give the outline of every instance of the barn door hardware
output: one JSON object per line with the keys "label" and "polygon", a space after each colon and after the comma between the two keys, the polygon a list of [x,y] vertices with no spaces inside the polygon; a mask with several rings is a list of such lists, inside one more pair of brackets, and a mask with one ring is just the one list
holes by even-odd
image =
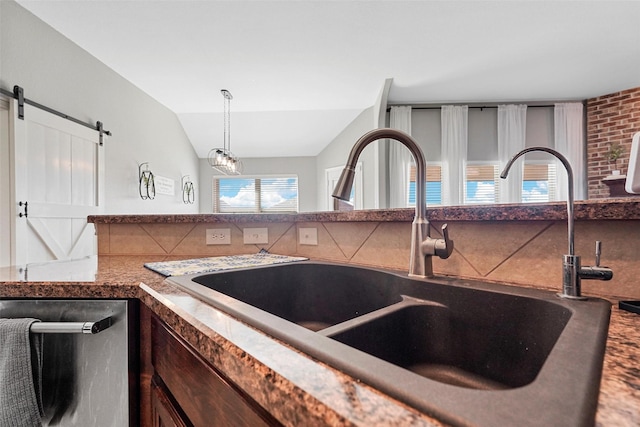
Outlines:
{"label": "barn door hardware", "polygon": [[20,201],[18,204],[20,207],[24,206],[24,210],[23,212],[19,212],[18,216],[21,217],[28,217],[28,202],[25,201],[25,202]]}
{"label": "barn door hardware", "polygon": [[18,117],[19,119],[24,120],[24,90],[21,86],[15,85],[13,89],[15,99],[19,100],[18,101]]}
{"label": "barn door hardware", "polygon": [[110,131],[108,131],[104,130],[103,124],[101,121],[97,121],[96,124],[96,129],[99,133],[99,145],[102,147],[106,139],[106,136],[110,136],[112,135]]}
{"label": "barn door hardware", "polygon": [[24,88],[17,85],[15,85],[12,91],[0,88],[0,94],[12,97],[18,101],[18,118],[24,120],[25,113],[24,112],[24,105],[27,104],[65,119],[97,131],[100,132],[100,146],[104,141],[104,136],[110,136],[113,134],[109,131],[103,129],[103,123],[99,121],[94,124],[85,122],[53,109],[38,103],[30,99],[25,98],[24,93]]}

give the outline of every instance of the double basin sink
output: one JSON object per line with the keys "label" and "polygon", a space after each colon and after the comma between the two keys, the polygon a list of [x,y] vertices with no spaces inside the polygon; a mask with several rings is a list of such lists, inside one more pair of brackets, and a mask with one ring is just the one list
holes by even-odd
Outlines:
{"label": "double basin sink", "polygon": [[172,277],[168,280],[215,307],[423,412],[454,425],[472,426],[519,425],[548,425],[581,426],[594,424],[610,311],[610,302],[593,298],[581,301],[562,300],[552,292],[481,282],[443,278],[415,279],[396,272],[344,265],[306,261],[295,263],[206,274]]}

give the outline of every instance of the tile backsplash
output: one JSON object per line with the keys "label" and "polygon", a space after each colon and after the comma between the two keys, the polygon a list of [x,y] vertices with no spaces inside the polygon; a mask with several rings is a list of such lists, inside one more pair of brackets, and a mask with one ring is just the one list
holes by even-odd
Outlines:
{"label": "tile backsplash", "polygon": [[[315,222],[141,223],[97,223],[99,255],[165,255],[167,259],[255,253],[263,248],[272,253],[307,257],[311,259],[386,268],[404,271],[408,270],[411,223],[402,221],[356,221],[350,222],[319,221]],[[434,271],[438,275],[443,275],[511,283],[524,286],[533,285],[560,291],[562,255],[568,252],[566,221],[504,221],[448,221],[450,237],[456,242],[454,252],[448,260],[433,258]],[[575,253],[582,256],[582,265],[593,265],[595,256],[595,240],[602,240],[602,265],[614,269],[614,278],[609,282],[582,280],[582,290],[585,295],[614,296],[629,299],[640,299],[640,231],[640,220],[591,220],[575,222]],[[229,228],[231,232],[231,245],[205,245],[205,231],[212,228]],[[262,245],[244,244],[242,228],[268,227],[268,243]],[[317,228],[318,245],[299,245],[298,232],[299,228]],[[432,236],[438,236],[442,223],[432,222]]]}

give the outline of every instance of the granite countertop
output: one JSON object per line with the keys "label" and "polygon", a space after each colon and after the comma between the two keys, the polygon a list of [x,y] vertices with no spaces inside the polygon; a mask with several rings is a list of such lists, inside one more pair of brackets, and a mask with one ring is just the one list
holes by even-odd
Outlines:
{"label": "granite countertop", "polygon": [[[98,224],[174,223],[208,223],[225,222],[234,223],[257,222],[313,222],[320,221],[345,222],[374,221],[378,222],[399,221],[412,222],[415,212],[413,208],[359,210],[338,212],[332,211],[299,213],[261,214],[145,214],[119,215],[94,215],[88,217],[88,222]],[[567,220],[567,202],[543,203],[446,206],[427,207],[427,219],[434,221],[499,221],[522,220]],[[603,199],[584,201],[576,201],[574,207],[574,216],[576,220],[640,220],[640,196],[617,199]]]}
{"label": "granite countertop", "polygon": [[[166,261],[168,257],[160,256],[123,257],[111,256],[85,260],[79,264],[59,264],[52,270],[47,266],[38,266],[27,271],[16,268],[0,268],[0,297],[43,298],[52,297],[83,298],[138,298],[184,338],[208,360],[286,425],[408,425],[441,426],[440,422],[416,411],[332,368],[320,363],[242,323],[164,282],[164,277],[143,267],[144,262]],[[640,426],[640,315],[618,310],[616,299],[610,298],[613,304],[596,420],[597,426]]]}

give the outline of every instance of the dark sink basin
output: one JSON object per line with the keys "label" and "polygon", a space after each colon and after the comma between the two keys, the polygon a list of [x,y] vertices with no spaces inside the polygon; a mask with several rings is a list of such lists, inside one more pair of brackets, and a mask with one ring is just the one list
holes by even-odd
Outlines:
{"label": "dark sink basin", "polygon": [[[468,310],[453,311],[445,306],[409,301],[405,307],[395,309],[376,318],[328,335],[334,339],[422,376],[437,381],[462,387],[484,390],[497,390],[521,387],[534,381],[571,315],[570,311],[562,307],[548,304],[537,300],[523,300],[520,305],[504,303],[504,308],[487,313],[478,313],[483,308],[475,305]],[[513,312],[514,308],[523,315]],[[496,300],[492,306],[499,305]]]}
{"label": "dark sink basin", "polygon": [[438,278],[425,280],[409,278],[404,274],[382,270],[316,262],[298,263],[166,279],[208,303],[411,406],[454,425],[503,426],[552,425],[574,426],[593,425],[610,313],[610,303],[594,298],[583,301],[563,300],[552,292],[481,282]]}
{"label": "dark sink basin", "polygon": [[292,264],[282,268],[262,268],[257,275],[256,270],[248,269],[232,271],[224,274],[210,274],[194,277],[193,281],[286,320],[293,322],[312,330],[319,330],[398,302],[402,299],[390,279],[377,281],[375,287],[371,286],[366,270],[353,269],[347,270],[328,268],[320,274],[308,274],[308,264]]}

